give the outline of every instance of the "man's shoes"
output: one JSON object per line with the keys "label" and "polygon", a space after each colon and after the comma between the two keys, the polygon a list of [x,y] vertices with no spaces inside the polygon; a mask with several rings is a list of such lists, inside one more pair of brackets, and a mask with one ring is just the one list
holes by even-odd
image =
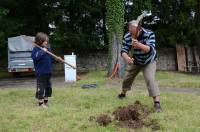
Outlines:
{"label": "man's shoes", "polygon": [[44,104],[42,104],[38,107],[45,109],[48,109],[48,106]]}
{"label": "man's shoes", "polygon": [[119,97],[117,98],[122,99],[126,97],[126,95],[122,93],[117,96]]}
{"label": "man's shoes", "polygon": [[45,106],[48,107],[49,107],[49,104],[48,103],[44,103]]}
{"label": "man's shoes", "polygon": [[156,113],[160,113],[161,111],[161,109],[160,102],[156,101],[155,103],[154,101],[154,109]]}

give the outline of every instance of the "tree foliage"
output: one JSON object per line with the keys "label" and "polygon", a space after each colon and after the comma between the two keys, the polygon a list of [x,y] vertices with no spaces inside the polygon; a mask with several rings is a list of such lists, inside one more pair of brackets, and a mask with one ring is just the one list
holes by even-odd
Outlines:
{"label": "tree foliage", "polygon": [[101,49],[105,47],[105,45],[103,42],[104,35],[103,26],[103,20],[104,12],[101,11],[104,10],[104,2],[99,0],[94,1],[92,0],[81,0],[83,1],[75,0],[70,0],[68,1],[64,0],[60,0],[59,4],[57,4],[54,8],[52,23],[54,23],[56,27],[53,31],[53,33],[52,37],[54,42],[61,45],[67,49],[68,49],[68,51],[74,50],[78,52],[84,51],[86,52],[98,49]]}
{"label": "tree foliage", "polygon": [[[108,37],[109,49],[108,47],[109,53],[109,62],[108,75],[111,75],[111,71],[115,68],[118,63],[120,63],[120,50],[123,36],[124,18],[124,13],[125,7],[124,9],[124,4],[123,0],[107,0],[106,3],[106,24]],[[120,77],[119,73],[118,74]]]}
{"label": "tree foliage", "polygon": [[158,42],[159,43],[165,45],[174,44],[178,43],[188,45],[192,44],[191,38],[189,38],[193,36],[193,29],[195,29],[194,21],[194,17],[192,13],[195,12],[195,1],[189,0],[175,0],[177,1],[171,0],[163,0],[162,2],[158,2],[154,4],[156,5],[153,10],[153,11],[156,16],[160,19],[157,24],[156,30],[159,38],[160,38]]}
{"label": "tree foliage", "polygon": [[[83,52],[100,50],[108,48],[108,40],[106,34],[110,32],[111,30],[116,32],[121,38],[123,29],[119,28],[123,26],[123,17],[125,24],[132,19],[136,19],[144,10],[152,11],[152,17],[145,19],[144,26],[154,30],[156,32],[157,40],[157,44],[161,47],[172,46],[177,43],[181,43],[187,45],[196,45],[200,43],[198,36],[200,32],[200,0],[122,0],[68,0],[58,0],[54,1],[50,0],[0,0],[0,51],[6,51],[6,42],[8,37],[16,36],[21,34],[30,35],[35,35],[38,31],[47,32],[50,36],[52,45],[61,49],[65,52],[73,51],[78,52]],[[125,6],[124,11],[119,11],[124,1]],[[107,15],[105,13],[107,7]],[[105,19],[107,19],[107,23],[105,23]]]}
{"label": "tree foliage", "polygon": [[4,45],[6,44],[7,37],[15,36],[20,34],[33,35],[40,31],[50,34],[51,42],[53,46],[58,48],[63,49],[63,52],[75,51],[76,52],[84,52],[103,49],[107,46],[104,42],[104,29],[105,29],[103,20],[105,16],[103,11],[105,10],[105,0],[81,0],[83,1],[75,0],[56,0],[58,1],[46,0],[41,1],[39,0],[20,0],[16,1],[10,0],[0,1],[0,11],[5,10],[1,14],[0,24],[5,26],[0,26],[0,31],[2,31],[2,37],[0,42]]}
{"label": "tree foliage", "polygon": [[[125,19],[128,23],[129,20],[134,19],[143,11],[145,10],[150,11],[152,12],[152,16],[144,20],[145,22],[143,26],[152,29],[156,32],[157,39],[157,44],[161,47],[169,47],[174,45],[178,43],[186,45],[194,45],[200,42],[196,41],[198,37],[197,36],[200,32],[200,28],[199,24],[200,20],[199,14],[200,10],[200,1],[198,0],[145,0],[147,1],[141,0],[130,0],[126,3],[126,15]],[[128,2],[133,4],[132,5],[128,4],[127,5]]]}

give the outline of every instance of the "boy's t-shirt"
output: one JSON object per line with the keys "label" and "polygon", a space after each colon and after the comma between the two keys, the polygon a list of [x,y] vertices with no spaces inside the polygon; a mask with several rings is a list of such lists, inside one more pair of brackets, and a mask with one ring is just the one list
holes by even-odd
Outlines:
{"label": "boy's t-shirt", "polygon": [[[31,57],[33,60],[34,65],[35,69],[35,72],[37,77],[44,74],[50,74],[52,73],[53,63],[52,65],[53,58],[48,54],[39,48],[38,47],[34,47],[32,53]],[[46,48],[49,50],[47,51],[51,51],[50,48]]]}

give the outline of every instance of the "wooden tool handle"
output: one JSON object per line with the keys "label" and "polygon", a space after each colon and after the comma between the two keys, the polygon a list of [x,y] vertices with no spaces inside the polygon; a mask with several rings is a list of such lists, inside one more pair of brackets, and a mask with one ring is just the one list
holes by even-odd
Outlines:
{"label": "wooden tool handle", "polygon": [[60,57],[47,50],[46,52],[42,47],[41,47],[38,45],[33,41],[28,38],[26,37],[28,36],[22,35],[26,40],[30,42],[35,46],[39,48],[45,52],[53,57],[63,63],[66,64],[74,69],[75,69],[77,68],[73,65],[67,62]]}

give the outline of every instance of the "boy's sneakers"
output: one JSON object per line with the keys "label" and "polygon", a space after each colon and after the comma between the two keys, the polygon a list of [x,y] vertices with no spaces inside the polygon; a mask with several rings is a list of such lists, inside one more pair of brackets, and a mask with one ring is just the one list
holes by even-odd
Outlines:
{"label": "boy's sneakers", "polygon": [[154,103],[154,109],[156,113],[160,113],[161,111],[161,109],[160,102],[156,101]]}
{"label": "boy's sneakers", "polygon": [[126,95],[122,93],[117,96],[119,97],[117,98],[122,99],[126,97]]}

